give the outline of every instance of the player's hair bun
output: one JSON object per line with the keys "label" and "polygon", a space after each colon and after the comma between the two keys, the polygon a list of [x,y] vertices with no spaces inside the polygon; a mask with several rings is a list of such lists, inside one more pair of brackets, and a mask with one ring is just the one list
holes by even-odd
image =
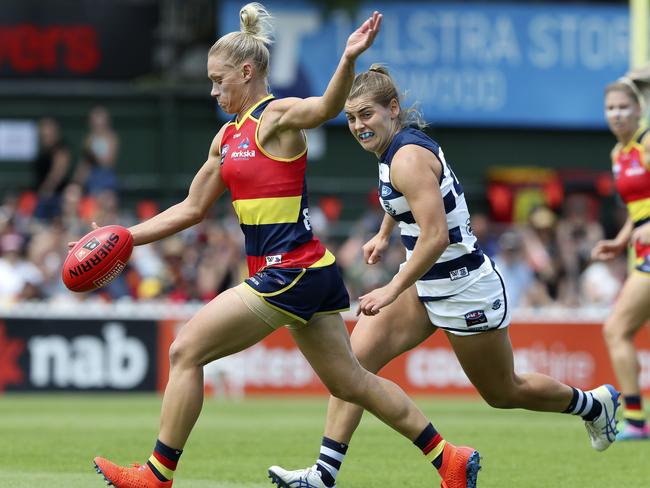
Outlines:
{"label": "player's hair bun", "polygon": [[245,34],[249,35],[259,40],[265,44],[272,44],[272,33],[273,29],[272,22],[272,17],[266,8],[261,3],[253,2],[243,6],[240,11],[240,31]]}
{"label": "player's hair bun", "polygon": [[384,64],[375,63],[370,66],[369,71],[371,72],[375,72],[388,76],[390,76],[387,68]]}

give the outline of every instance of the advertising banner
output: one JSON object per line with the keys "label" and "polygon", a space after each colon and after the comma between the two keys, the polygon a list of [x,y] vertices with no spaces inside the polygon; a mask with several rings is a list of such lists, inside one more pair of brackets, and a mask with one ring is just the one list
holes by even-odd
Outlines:
{"label": "advertising banner", "polygon": [[80,320],[0,318],[0,392],[21,391],[155,391],[157,384],[157,330],[155,320],[98,320],[86,319]]}
{"label": "advertising banner", "polygon": [[149,72],[153,65],[153,51],[155,31],[158,20],[158,6],[155,0],[98,2],[93,0],[73,0],[50,2],[35,0],[3,0],[0,5],[0,79],[72,79],[76,78],[113,79],[128,79]]}
{"label": "advertising banner", "polygon": [[[515,359],[515,368],[518,373],[535,372],[544,373],[570,385],[584,389],[590,389],[603,383],[617,384],[602,335],[602,323],[514,323],[509,328]],[[247,394],[327,394],[326,390],[298,349],[287,331],[283,329],[272,334],[258,344],[233,356],[211,363],[206,369],[206,383],[210,386],[215,382],[226,383],[225,387]],[[392,361],[379,374],[394,381],[410,394],[471,394],[476,392],[461,368],[444,334],[438,331],[421,345]],[[650,394],[650,334],[645,327],[637,336],[641,369],[641,389],[646,394]],[[170,341],[180,324],[170,322],[165,325],[169,333],[160,335]],[[159,365],[162,376],[161,390],[166,382],[166,359]],[[352,329],[354,322],[349,320],[348,325]],[[169,347],[161,343],[161,348]]]}
{"label": "advertising banner", "polygon": [[[357,62],[357,71],[367,69],[371,63],[385,63],[402,90],[408,93],[406,105],[418,101],[426,119],[434,125],[470,125],[588,128],[606,127],[603,112],[603,90],[606,84],[623,75],[628,67],[629,18],[627,5],[604,5],[564,3],[501,3],[489,4],[458,2],[363,2],[356,13],[338,10],[326,14],[319,6],[292,1],[270,1],[264,3],[275,17],[276,41],[272,49],[270,81],[274,93],[281,96],[288,94],[301,97],[322,94],[337,64],[349,35],[375,8],[384,14],[382,29],[374,44]],[[238,30],[240,2],[230,0],[220,3],[219,22],[220,34]],[[346,123],[342,115],[337,122]]]}
{"label": "advertising banner", "polygon": [[[6,317],[0,319],[0,392],[25,391],[163,391],[168,380],[169,348],[185,320],[77,319],[41,319]],[[602,334],[602,324],[594,322],[580,323],[565,321],[543,323],[515,322],[509,327],[517,373],[540,372],[576,387],[589,389],[603,383],[616,383]],[[205,369],[206,391],[238,396],[261,394],[327,394],[326,390],[296,346],[287,330],[281,328],[256,345],[232,356],[212,362]],[[389,363],[379,374],[396,382],[409,394],[473,394],[475,390],[463,372],[444,334],[439,331],[420,345]],[[650,331],[645,327],[636,337],[641,368],[640,382],[643,394],[650,394]],[[356,321],[349,320],[347,324],[351,331]]]}

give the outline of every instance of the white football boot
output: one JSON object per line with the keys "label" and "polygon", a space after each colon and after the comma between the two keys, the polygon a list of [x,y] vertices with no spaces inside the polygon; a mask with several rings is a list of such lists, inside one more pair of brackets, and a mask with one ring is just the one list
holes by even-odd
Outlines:
{"label": "white football boot", "polygon": [[592,421],[585,421],[585,426],[590,438],[592,447],[598,451],[604,451],[615,441],[617,432],[616,427],[617,422],[616,417],[616,413],[619,406],[619,399],[620,393],[611,385],[607,384],[584,393],[590,394],[602,404],[602,411],[600,415]]}
{"label": "white football boot", "polygon": [[[288,471],[278,466],[271,466],[268,470],[269,477],[274,484],[281,488],[327,488],[321,478],[320,472],[316,468],[316,464],[314,466],[304,469]],[[335,484],[334,486],[330,488],[335,488]]]}

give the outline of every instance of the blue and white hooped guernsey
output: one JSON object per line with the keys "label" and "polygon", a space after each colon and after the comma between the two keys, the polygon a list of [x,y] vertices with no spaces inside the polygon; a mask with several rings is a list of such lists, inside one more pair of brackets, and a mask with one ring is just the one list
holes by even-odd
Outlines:
{"label": "blue and white hooped guernsey", "polygon": [[420,233],[420,229],[403,194],[394,189],[390,182],[390,166],[395,153],[405,145],[418,145],[432,152],[442,164],[442,171],[439,183],[444,203],[450,243],[438,260],[415,284],[421,301],[434,301],[443,300],[460,292],[493,270],[490,260],[481,250],[471,230],[470,217],[462,186],[447,163],[442,150],[439,145],[420,130],[408,127],[403,129],[395,135],[389,147],[382,156],[379,162],[379,189],[380,201],[385,211],[399,222],[402,241],[407,251],[407,260],[410,258]]}

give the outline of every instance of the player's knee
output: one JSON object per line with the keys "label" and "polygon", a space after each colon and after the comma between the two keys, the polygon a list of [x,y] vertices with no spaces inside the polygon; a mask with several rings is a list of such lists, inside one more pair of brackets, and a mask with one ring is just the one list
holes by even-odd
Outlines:
{"label": "player's knee", "polygon": [[603,336],[607,344],[613,345],[623,340],[629,339],[632,336],[626,332],[625,328],[621,327],[620,323],[617,321],[608,319],[605,323],[603,327]]}
{"label": "player's knee", "polygon": [[357,389],[352,385],[348,383],[344,384],[337,384],[332,385],[328,386],[330,393],[335,397],[347,402],[353,403],[357,403],[358,397],[359,395]]}
{"label": "player's knee", "polygon": [[380,343],[371,343],[358,340],[356,342],[352,341],[352,347],[354,354],[363,368],[370,372],[375,373],[385,365],[387,361],[385,360],[383,355],[380,352],[384,349]]}
{"label": "player's knee", "polygon": [[328,389],[332,395],[346,402],[358,404],[363,403],[365,387],[365,383],[364,379],[358,380],[353,379],[350,377],[336,381],[327,385]]}
{"label": "player's knee", "polygon": [[368,351],[364,349],[354,350],[355,355],[362,367],[368,370],[373,370],[374,363],[371,351]]}
{"label": "player's knee", "polygon": [[174,367],[192,364],[193,360],[193,356],[191,351],[186,342],[181,340],[176,339],[172,344],[169,350],[169,356],[170,366]]}

